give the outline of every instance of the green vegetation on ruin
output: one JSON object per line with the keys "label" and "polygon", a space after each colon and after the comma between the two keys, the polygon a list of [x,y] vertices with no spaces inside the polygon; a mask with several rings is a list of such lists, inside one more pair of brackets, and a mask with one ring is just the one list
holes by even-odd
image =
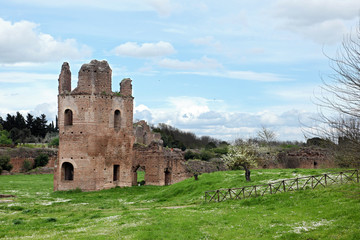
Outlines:
{"label": "green vegetation on ruin", "polygon": [[[0,238],[11,239],[202,239],[360,239],[360,184],[335,185],[328,187],[266,196],[252,199],[212,203],[203,203],[204,191],[216,189],[249,185],[245,180],[243,171],[228,171],[200,175],[198,182],[192,178],[170,186],[148,186],[117,188],[95,192],[82,192],[78,190],[63,192],[53,192],[53,175],[20,175],[0,176],[0,194],[15,194],[17,198],[0,198]],[[252,184],[261,184],[280,179],[291,178],[336,171],[341,169],[273,169],[269,170],[252,170]]]}

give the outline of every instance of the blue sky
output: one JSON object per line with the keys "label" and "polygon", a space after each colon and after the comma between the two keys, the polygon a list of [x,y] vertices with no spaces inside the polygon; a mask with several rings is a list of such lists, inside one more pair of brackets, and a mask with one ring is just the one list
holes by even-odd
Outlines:
{"label": "blue sky", "polygon": [[181,129],[230,141],[240,137],[244,138],[255,137],[260,128],[264,126],[274,131],[278,140],[304,140],[300,122],[311,124],[310,117],[316,115],[317,109],[312,100],[319,91],[322,78],[332,73],[324,53],[334,56],[341,43],[342,37],[356,28],[360,9],[359,0],[233,0],[218,1],[126,0],[92,0],[34,1],[16,0],[10,1],[0,0],[0,115],[4,117],[6,113],[29,112],[38,115],[43,112],[52,120],[57,112],[57,81],[63,61],[69,62],[73,77],[72,88],[76,87],[78,71],[81,65],[95,59],[108,61],[113,70],[113,91],[118,90],[120,80],[129,77],[133,80],[133,94],[135,98],[134,119],[144,119],[153,124],[163,122]]}

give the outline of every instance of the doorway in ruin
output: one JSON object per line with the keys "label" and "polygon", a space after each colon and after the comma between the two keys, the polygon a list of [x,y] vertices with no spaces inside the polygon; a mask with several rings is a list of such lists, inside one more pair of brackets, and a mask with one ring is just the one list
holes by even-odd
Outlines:
{"label": "doorway in ruin", "polygon": [[135,186],[141,186],[146,184],[145,180],[146,178],[146,174],[145,167],[143,166],[139,166],[139,165],[133,168],[133,178],[132,185]]}
{"label": "doorway in ruin", "polygon": [[164,172],[165,174],[165,185],[170,185],[171,183],[171,173],[169,169],[167,167]]}
{"label": "doorway in ruin", "polygon": [[68,162],[64,162],[62,165],[61,171],[62,179],[62,180],[69,181],[73,181],[74,177],[74,168],[72,164]]}
{"label": "doorway in ruin", "polygon": [[119,180],[120,170],[120,169],[119,165],[114,165],[113,168],[113,182],[115,182]]}

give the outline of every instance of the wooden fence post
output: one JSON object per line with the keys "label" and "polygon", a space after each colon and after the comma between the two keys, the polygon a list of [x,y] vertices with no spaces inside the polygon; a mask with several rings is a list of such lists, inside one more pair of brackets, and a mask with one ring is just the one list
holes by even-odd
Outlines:
{"label": "wooden fence post", "polygon": [[[302,190],[308,184],[311,179],[311,188],[313,189],[320,184],[324,186],[321,182],[324,176],[325,186],[328,186],[328,182],[330,179],[330,185],[333,183],[339,183],[337,180],[340,176],[340,185],[344,183],[343,178],[344,172],[339,172],[337,178],[336,175],[338,174],[324,174],[319,180],[314,176],[304,177],[300,178],[306,181],[303,186],[301,182]],[[205,192],[205,197],[204,195],[205,202],[209,202],[214,201],[220,202],[220,198],[222,198],[221,201],[229,199],[233,199],[232,193],[231,193],[234,188],[230,188],[228,189],[220,189],[213,191],[209,191]],[[280,189],[282,183],[283,192],[286,192],[287,187],[285,182],[289,181],[296,181],[296,190],[299,190],[299,178],[294,179],[290,179],[284,180],[277,182],[267,184],[270,189],[270,194],[274,194],[281,191]],[[242,193],[243,197],[242,199],[249,198],[254,196],[257,197],[259,189],[260,189],[260,195],[262,191],[261,187],[265,187],[266,184],[262,185],[246,186],[241,188]],[[359,183],[360,179],[359,178],[359,169],[349,171],[344,171],[347,173],[351,172],[351,176],[345,175],[345,182],[355,181],[353,178],[357,177],[356,178],[356,183]],[[239,188],[236,188],[235,193],[235,199],[241,199],[240,195],[241,192],[236,193]],[[245,195],[245,189],[251,189],[248,196]],[[289,189],[294,189],[293,187],[295,183],[289,184]],[[263,192],[262,196],[267,193],[267,186]],[[314,179],[317,181],[314,187]],[[273,184],[275,191],[273,191]],[[213,193],[215,194],[210,194],[209,192]],[[222,195],[220,197],[220,192]],[[258,190],[257,187],[260,187]],[[223,190],[224,194],[222,194]],[[251,193],[256,192],[253,194]]]}
{"label": "wooden fence post", "polygon": [[327,185],[327,174],[324,174],[325,184],[326,187]]}
{"label": "wooden fence post", "polygon": [[283,191],[286,192],[285,180],[281,181],[283,182]]}
{"label": "wooden fence post", "polygon": [[314,189],[313,186],[314,176],[311,176],[311,188]]}
{"label": "wooden fence post", "polygon": [[298,190],[299,190],[298,184],[299,178],[296,178],[297,191]]}
{"label": "wooden fence post", "polygon": [[344,172],[340,172],[340,184],[344,183],[343,182],[342,179],[343,181],[343,175],[342,177],[343,173]]}

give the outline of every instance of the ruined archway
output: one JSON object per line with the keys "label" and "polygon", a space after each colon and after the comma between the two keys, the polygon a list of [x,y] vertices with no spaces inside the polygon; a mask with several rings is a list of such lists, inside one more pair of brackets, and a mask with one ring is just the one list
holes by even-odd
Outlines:
{"label": "ruined archway", "polygon": [[146,174],[145,167],[143,166],[137,165],[139,166],[133,167],[132,172],[133,176],[132,185],[135,186],[141,186],[146,184]]}
{"label": "ruined archway", "polygon": [[72,164],[68,162],[64,162],[62,165],[61,176],[62,176],[62,180],[67,181],[73,181],[74,177],[74,168]]}

